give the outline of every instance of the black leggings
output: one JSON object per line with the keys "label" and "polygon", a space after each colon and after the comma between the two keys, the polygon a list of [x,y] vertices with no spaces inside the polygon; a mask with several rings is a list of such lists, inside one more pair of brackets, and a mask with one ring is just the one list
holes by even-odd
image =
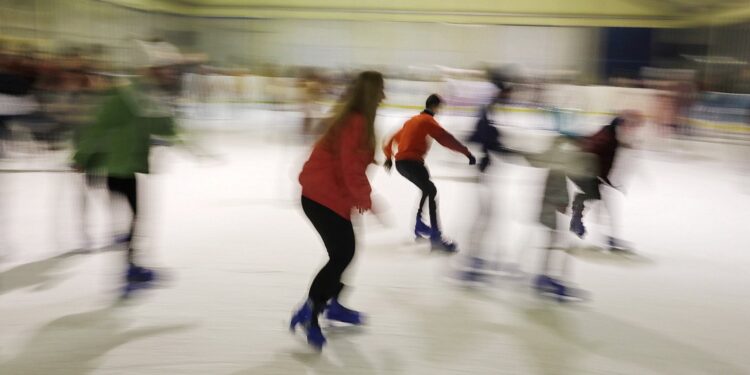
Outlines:
{"label": "black leggings", "polygon": [[437,200],[436,202],[437,191],[436,187],[430,179],[430,174],[423,162],[407,160],[396,161],[396,168],[400,174],[417,186],[421,190],[422,194],[417,213],[417,219],[421,221],[423,207],[427,199],[429,199],[429,204],[430,224],[433,234],[440,234],[437,212]]}
{"label": "black leggings", "polygon": [[138,208],[137,201],[137,188],[135,176],[129,177],[119,177],[107,176],[107,186],[109,191],[123,195],[127,200],[133,215],[133,219],[131,223],[130,231],[129,235],[130,239],[128,244],[127,259],[129,263],[133,263],[134,259],[134,250],[132,244]]}
{"label": "black leggings", "polygon": [[573,216],[577,216],[582,217],[585,204],[586,201],[593,200],[601,200],[600,186],[601,184],[598,178],[584,177],[576,177],[571,179],[582,191],[582,193],[577,193],[574,198],[572,205]]}
{"label": "black leggings", "polygon": [[312,302],[315,318],[324,309],[326,304],[330,299],[338,297],[345,285],[341,282],[342,275],[352,260],[355,252],[355,240],[352,222],[344,218],[330,209],[318,203],[303,196],[302,201],[303,211],[320,235],[323,241],[330,259],[318,273],[314,279],[309,291],[309,297]]}

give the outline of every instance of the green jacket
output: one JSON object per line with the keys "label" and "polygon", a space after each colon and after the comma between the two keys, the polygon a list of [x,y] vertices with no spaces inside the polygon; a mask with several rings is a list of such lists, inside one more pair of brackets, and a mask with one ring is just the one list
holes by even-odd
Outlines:
{"label": "green jacket", "polygon": [[74,158],[75,165],[88,171],[104,172],[107,176],[128,177],[138,173],[149,173],[149,156],[152,136],[175,136],[175,124],[171,111],[137,86],[132,84],[113,89],[103,101],[93,123],[83,129],[77,142]]}

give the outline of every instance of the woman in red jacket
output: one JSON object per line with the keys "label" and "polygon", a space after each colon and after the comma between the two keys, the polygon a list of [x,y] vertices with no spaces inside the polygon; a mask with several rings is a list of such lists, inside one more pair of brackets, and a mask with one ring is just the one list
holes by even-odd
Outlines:
{"label": "woman in red jacket", "polygon": [[302,206],[305,214],[321,236],[329,256],[329,260],[313,280],[306,303],[293,315],[290,326],[293,332],[297,325],[302,325],[306,332],[308,343],[320,350],[326,341],[319,326],[318,316],[325,311],[327,319],[353,324],[361,324],[363,320],[361,313],[342,307],[337,300],[344,286],[341,281],[342,275],[353,258],[355,249],[355,238],[350,217],[352,209],[356,208],[359,213],[363,213],[371,208],[370,185],[365,171],[374,160],[375,141],[374,124],[377,108],[385,97],[383,89],[384,83],[382,75],[377,72],[363,72],[356,78],[342,98],[334,115],[327,122],[327,130],[316,144],[299,177],[302,188]]}

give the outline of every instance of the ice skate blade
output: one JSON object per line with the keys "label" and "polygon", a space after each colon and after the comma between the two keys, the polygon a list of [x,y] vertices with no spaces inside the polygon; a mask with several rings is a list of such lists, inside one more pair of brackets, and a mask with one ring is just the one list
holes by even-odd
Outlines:
{"label": "ice skate blade", "polygon": [[589,299],[586,292],[579,290],[577,290],[574,292],[567,291],[566,294],[561,294],[555,291],[548,290],[542,289],[535,289],[538,296],[542,298],[552,300],[562,304],[573,303],[579,303],[588,301]]}
{"label": "ice skate blade", "polygon": [[131,299],[138,295],[143,291],[166,288],[172,280],[169,274],[165,270],[159,269],[150,269],[154,272],[154,276],[153,280],[144,282],[130,281],[129,283],[127,280],[120,290],[120,300],[126,300]]}
{"label": "ice skate blade", "polygon": [[432,252],[430,253],[435,253],[448,256],[449,255],[454,255],[458,253],[459,252],[457,248],[452,250],[450,249],[432,247],[430,251]]}
{"label": "ice skate blade", "polygon": [[634,255],[636,254],[635,250],[630,248],[624,247],[609,247],[607,250],[611,253],[615,254],[630,255]]}
{"label": "ice skate blade", "polygon": [[158,287],[155,280],[148,282],[134,282],[128,283],[122,287],[120,297],[121,300],[129,300],[135,297],[136,294],[140,294],[140,291],[145,290],[150,290],[154,289]]}

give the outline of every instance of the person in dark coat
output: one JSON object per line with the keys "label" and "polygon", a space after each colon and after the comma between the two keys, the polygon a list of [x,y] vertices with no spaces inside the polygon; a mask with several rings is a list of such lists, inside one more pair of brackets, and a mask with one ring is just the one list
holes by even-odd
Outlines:
{"label": "person in dark coat", "polygon": [[[572,217],[569,229],[581,238],[587,233],[582,221],[585,202],[593,200],[601,200],[600,187],[602,183],[614,187],[610,180],[610,176],[619,148],[627,143],[621,141],[624,134],[632,131],[643,123],[642,115],[634,111],[624,111],[612,120],[609,125],[603,127],[593,135],[578,140],[581,150],[595,155],[598,163],[598,173],[593,177],[569,177],[582,191],[575,195],[572,205]],[[610,238],[610,247],[617,248],[614,238]]]}

